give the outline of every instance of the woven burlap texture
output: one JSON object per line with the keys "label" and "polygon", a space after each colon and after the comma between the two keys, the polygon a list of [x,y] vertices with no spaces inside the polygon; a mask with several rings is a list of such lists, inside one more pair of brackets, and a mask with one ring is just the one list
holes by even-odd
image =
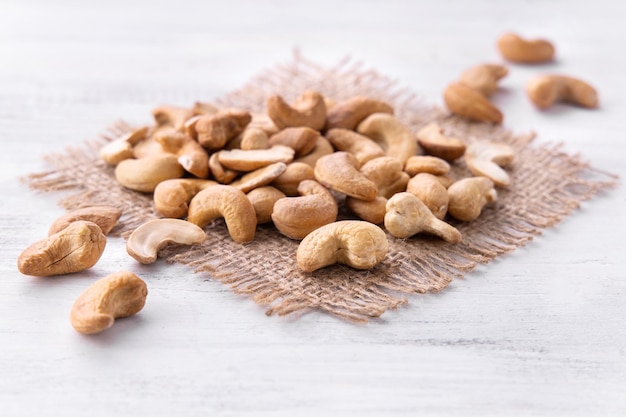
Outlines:
{"label": "woven burlap texture", "polygon": [[[298,242],[282,236],[272,225],[259,225],[254,242],[239,245],[230,239],[223,220],[216,220],[206,227],[207,239],[202,245],[192,247],[173,245],[161,250],[160,255],[168,261],[182,263],[229,286],[235,293],[248,295],[256,302],[267,307],[266,313],[282,315],[316,309],[358,322],[365,322],[405,303],[409,294],[442,291],[453,279],[461,277],[480,263],[486,263],[525,244],[545,228],[554,225],[588,199],[615,183],[615,177],[597,172],[578,157],[563,152],[561,145],[532,143],[535,134],[515,135],[501,127],[467,122],[421,102],[416,96],[385,76],[346,60],[332,68],[323,67],[296,55],[294,60],[261,73],[242,88],[214,101],[218,106],[239,108],[264,113],[266,97],[279,93],[289,102],[307,89],[313,89],[337,101],[360,95],[381,99],[393,105],[398,118],[415,132],[431,121],[437,121],[449,135],[461,138],[469,144],[478,139],[507,143],[515,149],[516,161],[507,169],[511,177],[511,187],[498,189],[498,202],[486,208],[478,219],[469,223],[450,221],[463,235],[461,244],[450,244],[435,238],[420,235],[407,239],[399,239],[389,236],[390,251],[382,263],[370,270],[360,271],[339,265],[304,274],[297,267],[295,257]],[[123,237],[145,221],[158,217],[150,196],[125,189],[116,182],[113,168],[100,161],[98,150],[104,143],[131,129],[126,123],[117,123],[100,139],[88,142],[83,146],[45,157],[53,170],[31,175],[28,180],[31,188],[47,191],[70,190],[59,203],[68,210],[94,205],[111,205],[121,208],[124,214],[114,232]],[[471,175],[462,161],[453,163],[453,177],[460,178]]]}

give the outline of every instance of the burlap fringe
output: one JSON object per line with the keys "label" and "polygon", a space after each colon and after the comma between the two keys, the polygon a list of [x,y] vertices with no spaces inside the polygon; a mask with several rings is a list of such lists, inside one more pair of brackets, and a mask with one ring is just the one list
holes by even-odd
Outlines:
{"label": "burlap fringe", "polygon": [[[289,102],[306,89],[315,89],[338,101],[360,94],[378,98],[395,105],[397,117],[416,131],[430,121],[436,120],[451,134],[471,142],[479,138],[505,142],[516,148],[517,158],[511,170],[512,188],[499,190],[498,203],[488,208],[480,218],[470,223],[452,223],[463,233],[463,241],[456,246],[428,237],[419,237],[403,240],[390,237],[391,251],[381,264],[369,271],[357,271],[338,265],[308,274],[302,273],[295,264],[296,242],[281,235],[272,226],[260,225],[254,242],[243,245],[234,243],[229,237],[223,221],[218,220],[206,227],[208,239],[203,245],[191,247],[173,245],[162,250],[160,255],[169,261],[190,265],[196,272],[205,273],[227,285],[236,293],[249,295],[255,302],[268,307],[267,314],[285,315],[316,309],[356,322],[365,322],[407,302],[405,294],[441,291],[454,279],[461,277],[480,263],[485,263],[530,241],[545,228],[556,224],[585,201],[617,183],[616,176],[595,170],[580,158],[563,152],[561,144],[533,146],[534,134],[515,135],[499,127],[466,122],[421,102],[416,96],[388,78],[347,59],[332,68],[322,67],[296,54],[294,61],[266,71],[254,78],[245,86],[216,101],[221,106],[263,111],[266,98],[273,94],[282,94]],[[61,199],[60,204],[69,210],[85,206],[105,204],[121,208],[124,213],[113,234],[125,236],[146,220],[158,217],[150,196],[127,190],[116,184],[112,169],[99,159],[97,152],[104,143],[132,129],[125,122],[116,123],[101,139],[45,158],[54,170],[29,176],[27,180],[30,187],[43,191],[71,190],[72,194]],[[471,175],[461,160],[454,168],[453,174],[459,178]]]}

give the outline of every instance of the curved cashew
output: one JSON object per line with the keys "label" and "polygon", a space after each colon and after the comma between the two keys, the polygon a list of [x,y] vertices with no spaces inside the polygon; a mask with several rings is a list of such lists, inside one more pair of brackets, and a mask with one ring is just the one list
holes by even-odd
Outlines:
{"label": "curved cashew", "polygon": [[533,78],[526,84],[526,91],[528,96],[535,106],[541,109],[546,109],[556,102],[566,102],[588,108],[596,108],[599,102],[597,91],[589,84],[581,80],[572,77],[561,75],[541,75]]}
{"label": "curved cashew", "polygon": [[268,184],[272,182],[285,172],[286,168],[286,164],[282,162],[276,162],[243,175],[240,179],[230,184],[230,186],[236,188],[245,193],[246,193],[254,189]]}
{"label": "curved cashew", "polygon": [[345,201],[347,207],[361,219],[374,224],[382,224],[384,221],[384,217],[386,213],[386,208],[387,198],[378,195],[374,200],[368,201],[351,197],[347,197]]}
{"label": "curved cashew", "polygon": [[184,178],[182,179],[172,179],[163,181],[156,186],[153,197],[156,210],[165,217],[172,218],[181,218],[187,216],[188,209],[188,205],[191,200],[199,191],[210,186],[218,184],[214,181],[201,179]]}
{"label": "curved cashew", "polygon": [[148,131],[148,125],[137,129],[114,140],[109,142],[100,149],[99,154],[102,160],[111,165],[116,165],[123,160],[132,158],[134,155],[133,146],[145,138]]}
{"label": "curved cashew", "polygon": [[155,140],[160,143],[164,151],[171,153],[177,156],[180,164],[187,172],[199,178],[206,178],[210,172],[208,167],[209,157],[207,153],[201,145],[189,136],[180,132],[163,130],[158,132],[154,136]]}
{"label": "curved cashew", "polygon": [[444,92],[444,100],[449,110],[458,116],[472,121],[501,124],[503,119],[501,111],[496,107],[481,93],[460,82],[456,82],[449,85]]}
{"label": "curved cashew", "polygon": [[75,300],[70,313],[70,323],[76,331],[83,334],[93,334],[98,333],[112,326],[117,318],[128,317],[137,313],[144,307],[148,291],[145,282],[136,275],[127,271],[120,271],[95,281]]}
{"label": "curved cashew", "polygon": [[355,130],[357,125],[370,115],[376,113],[384,113],[393,114],[393,108],[388,104],[382,101],[364,97],[358,96],[336,104],[328,111],[327,116],[326,129],[329,130],[335,128],[342,128],[351,130]]}
{"label": "curved cashew", "polygon": [[434,216],[428,208],[419,198],[412,194],[407,192],[403,192],[395,195],[388,200],[386,208],[387,212],[384,219],[384,224],[388,232],[394,236],[400,238],[408,238],[416,234],[424,232],[435,235],[451,243],[458,243],[461,239],[461,234],[457,229]]}
{"label": "curved cashew", "polygon": [[298,191],[301,197],[289,197],[278,200],[274,205],[271,217],[274,224],[281,233],[293,239],[303,239],[307,234],[321,226],[335,221],[338,213],[338,206],[336,201],[327,189],[316,181],[312,180],[303,180],[298,187]]}
{"label": "curved cashew", "polygon": [[279,145],[287,146],[295,150],[295,157],[302,157],[310,153],[316,145],[317,139],[320,135],[319,132],[308,127],[290,127],[282,130],[270,137],[269,142],[270,146]]}
{"label": "curved cashew", "polygon": [[459,79],[460,82],[488,97],[492,95],[498,88],[498,81],[508,75],[508,69],[502,65],[492,64],[482,64],[470,68],[464,71],[461,75]]}
{"label": "curved cashew", "polygon": [[59,232],[64,229],[73,222],[80,220],[92,222],[98,225],[104,235],[108,235],[109,233],[117,223],[122,214],[121,210],[115,207],[105,206],[92,206],[78,209],[65,214],[55,220],[48,231],[49,236]]}
{"label": "curved cashew", "polygon": [[403,165],[409,157],[417,154],[417,141],[415,136],[408,127],[403,124],[396,118],[392,115],[384,113],[374,113],[366,118],[359,124],[357,129],[358,133],[365,135],[372,139],[380,145],[388,156],[397,157]]}
{"label": "curved cashew", "polygon": [[202,116],[195,124],[198,142],[204,147],[210,150],[215,150],[223,148],[228,141],[240,134],[251,121],[251,116],[248,112],[236,110],[222,110],[215,114]]}
{"label": "curved cashew", "polygon": [[315,177],[313,168],[308,164],[301,162],[292,162],[286,166],[285,171],[270,184],[288,196],[294,196],[298,195],[297,189],[300,182],[307,179],[313,180]]}
{"label": "curved cashew", "polygon": [[378,195],[387,198],[399,192],[405,191],[408,182],[410,178],[408,174],[403,171],[403,165],[398,158],[387,156],[383,156],[369,161],[360,168],[360,172],[377,186],[378,191]]}
{"label": "curved cashew", "polygon": [[320,135],[317,139],[314,147],[312,151],[306,156],[295,159],[293,162],[302,162],[314,167],[318,159],[323,156],[328,155],[334,152],[334,150],[331,144],[325,137]]}
{"label": "curved cashew", "polygon": [[356,198],[367,200],[372,200],[376,198],[378,191],[375,183],[365,177],[358,169],[358,162],[352,154],[340,151],[321,157],[317,162],[314,169],[314,174],[317,181],[326,186],[334,190]]}
{"label": "curved cashew", "polygon": [[464,142],[456,138],[444,136],[443,131],[436,123],[430,123],[419,131],[418,130],[417,137],[418,143],[427,154],[451,162],[463,155],[466,149]]}
{"label": "curved cashew", "polygon": [[434,175],[427,173],[420,173],[409,180],[406,191],[414,195],[420,199],[438,219],[442,220],[448,211],[449,199],[448,191]]}
{"label": "curved cashew", "polygon": [[296,255],[298,265],[304,272],[311,272],[324,267],[338,263],[347,265],[357,269],[370,269],[382,261],[388,253],[389,245],[385,232],[379,227],[368,222],[353,220],[345,220],[336,222],[323,226],[307,235],[299,244]]}
{"label": "curved cashew", "polygon": [[482,141],[471,144],[467,149],[465,155],[465,160],[468,167],[473,174],[486,177],[493,181],[498,186],[507,186],[510,182],[510,178],[507,172],[501,168],[508,165],[514,161],[514,153],[513,148],[503,143]]}
{"label": "curved cashew", "polygon": [[323,96],[318,92],[309,90],[304,92],[301,96],[296,99],[293,107],[286,103],[281,96],[277,95],[270,97],[267,101],[267,113],[277,127],[280,129],[291,127],[296,127],[305,126],[318,131],[324,128],[326,120],[326,105]]}
{"label": "curved cashew", "polygon": [[233,170],[227,169],[223,167],[219,160],[219,152],[217,152],[212,154],[209,158],[209,169],[212,175],[219,183],[224,184],[230,184],[239,174],[238,172]]}
{"label": "curved cashew", "polygon": [[235,242],[242,243],[249,242],[254,239],[256,228],[256,214],[251,203],[243,192],[231,186],[218,184],[207,188],[201,191],[192,198],[189,207],[188,221],[197,225],[203,227],[216,218],[223,217],[231,237]]}
{"label": "curved cashew", "polygon": [[439,157],[422,155],[417,155],[409,158],[406,162],[404,169],[410,176],[414,176],[420,173],[429,173],[435,175],[446,175],[450,170],[450,166],[446,161]]}
{"label": "curved cashew", "polygon": [[224,150],[217,152],[220,164],[225,168],[238,171],[248,172],[279,162],[288,163],[293,160],[295,151],[290,147],[282,145],[275,145],[268,149],[244,150],[240,149]]}
{"label": "curved cashew", "polygon": [[271,217],[275,203],[279,200],[286,197],[284,193],[272,186],[264,186],[262,187],[256,188],[247,193],[246,195],[254,207],[257,219],[257,224],[264,224],[272,221]]}
{"label": "curved cashew", "polygon": [[462,221],[472,221],[479,217],[484,206],[497,200],[497,193],[491,180],[485,177],[472,177],[465,178],[454,183],[448,188],[449,202],[448,209],[448,213],[455,218]]}
{"label": "curved cashew", "polygon": [[205,232],[198,226],[190,222],[178,219],[154,219],[143,224],[133,231],[128,239],[126,246],[127,253],[136,260],[143,264],[150,264],[156,261],[159,250],[171,243],[175,243],[187,245],[194,245],[201,244],[206,238]]}
{"label": "curved cashew", "polygon": [[337,150],[344,151],[352,153],[356,157],[360,164],[364,164],[370,160],[385,155],[384,150],[375,142],[368,137],[347,129],[335,128],[327,131],[325,136]]}
{"label": "curved cashew", "polygon": [[145,192],[153,192],[157,185],[164,180],[183,177],[185,171],[178,161],[176,156],[171,154],[157,154],[138,159],[127,159],[120,162],[115,169],[115,176],[117,180],[122,186],[136,191]]}
{"label": "curved cashew", "polygon": [[522,38],[516,34],[512,33],[506,33],[498,39],[497,44],[499,50],[503,57],[510,61],[521,63],[540,63],[554,60],[555,49],[551,42],[543,39],[527,40]]}
{"label": "curved cashew", "polygon": [[156,107],[151,111],[158,126],[170,126],[179,131],[183,130],[186,121],[195,115],[193,110],[183,107],[162,105]]}

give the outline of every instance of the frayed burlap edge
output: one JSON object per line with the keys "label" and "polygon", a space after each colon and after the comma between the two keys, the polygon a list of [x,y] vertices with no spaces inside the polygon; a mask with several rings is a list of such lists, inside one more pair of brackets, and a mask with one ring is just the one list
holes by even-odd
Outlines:
{"label": "frayed burlap edge", "polygon": [[[304,274],[296,267],[295,254],[298,243],[281,235],[270,225],[259,225],[254,242],[242,245],[232,242],[221,219],[206,226],[207,239],[204,244],[192,247],[173,245],[162,250],[159,255],[170,261],[189,265],[200,273],[205,273],[227,285],[236,293],[249,295],[255,302],[268,307],[267,314],[285,315],[299,311],[317,309],[357,322],[365,322],[407,302],[406,294],[441,291],[455,278],[460,278],[479,263],[485,263],[530,241],[545,228],[555,225],[585,201],[617,183],[615,176],[595,170],[578,156],[566,154],[560,144],[533,145],[534,133],[515,135],[501,127],[467,122],[449,115],[418,100],[416,96],[385,76],[346,59],[333,68],[325,68],[296,55],[292,62],[265,71],[242,88],[216,101],[218,105],[262,112],[268,95],[282,94],[289,102],[306,89],[314,89],[335,100],[343,100],[359,94],[387,101],[395,107],[397,117],[415,131],[431,121],[438,121],[449,134],[462,138],[469,143],[479,139],[505,142],[516,150],[516,161],[509,169],[513,185],[507,189],[500,189],[498,202],[488,207],[478,219],[470,223],[452,222],[463,234],[462,243],[453,245],[424,235],[403,240],[390,237],[390,252],[382,263],[369,271],[359,271],[339,265]],[[150,196],[124,189],[114,180],[113,169],[99,159],[97,151],[105,143],[132,128],[121,121],[111,127],[102,138],[45,158],[54,169],[48,172],[30,175],[27,180],[30,187],[43,191],[72,190],[59,203],[68,210],[91,205],[113,205],[123,210],[123,215],[113,234],[125,236],[145,221],[158,217]],[[458,178],[471,175],[460,160],[453,168],[453,175]]]}

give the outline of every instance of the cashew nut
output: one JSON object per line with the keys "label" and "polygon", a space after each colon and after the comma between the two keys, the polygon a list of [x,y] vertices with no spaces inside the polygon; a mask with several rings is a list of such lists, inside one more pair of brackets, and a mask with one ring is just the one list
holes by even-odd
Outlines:
{"label": "cashew nut", "polygon": [[465,160],[468,167],[473,174],[486,177],[493,181],[495,185],[504,187],[509,185],[510,178],[507,172],[501,168],[512,163],[514,159],[514,152],[511,146],[503,143],[481,141],[471,144],[467,149],[465,155]]}
{"label": "cashew nut", "polygon": [[378,191],[378,195],[387,198],[399,192],[405,191],[408,182],[410,178],[408,174],[403,171],[403,165],[398,158],[387,156],[383,156],[371,160],[366,163],[360,168],[360,172],[377,186]]}
{"label": "cashew nut", "polygon": [[357,96],[345,101],[335,104],[327,113],[326,129],[329,130],[335,128],[342,128],[350,130],[355,130],[358,124],[373,113],[384,113],[393,114],[393,108],[388,104],[382,101],[365,97]]}
{"label": "cashew nut", "polygon": [[211,103],[207,102],[202,102],[196,101],[193,106],[192,110],[195,115],[210,115],[215,114],[219,112],[219,107]]}
{"label": "cashew nut", "polygon": [[78,209],[65,214],[56,219],[51,226],[48,232],[49,236],[59,232],[64,229],[73,222],[80,220],[92,222],[98,225],[104,235],[108,235],[109,233],[117,223],[122,214],[121,210],[115,207],[105,206],[93,206]]}
{"label": "cashew nut", "polygon": [[555,47],[548,41],[543,39],[529,40],[524,39],[513,33],[505,33],[498,39],[497,44],[499,51],[504,58],[510,61],[521,63],[540,63],[552,61],[555,55]]}
{"label": "cashew nut", "polygon": [[257,224],[261,224],[268,223],[272,221],[271,217],[275,203],[279,200],[286,197],[285,194],[272,186],[263,186],[252,190],[246,194],[247,197],[253,205],[257,219]]}
{"label": "cashew nut", "polygon": [[188,209],[188,205],[192,198],[200,191],[209,186],[215,185],[218,183],[210,180],[187,178],[180,179],[172,179],[161,182],[155,188],[153,197],[156,210],[164,217],[173,218],[181,218],[187,216]]}
{"label": "cashew nut", "polygon": [[376,224],[382,224],[386,213],[386,208],[387,198],[378,195],[374,200],[367,201],[351,197],[347,197],[345,201],[347,207],[361,219]]}
{"label": "cashew nut", "polygon": [[254,239],[256,228],[256,214],[251,203],[243,192],[231,186],[218,184],[207,188],[201,191],[193,197],[189,205],[188,221],[197,225],[203,227],[216,218],[223,217],[231,237],[235,242],[242,243],[249,242]]}
{"label": "cashew nut", "polygon": [[276,162],[243,175],[239,180],[235,181],[230,184],[232,187],[236,188],[245,193],[259,187],[264,186],[272,182],[285,172],[286,168],[286,164],[282,162]]}
{"label": "cashew nut", "polygon": [[406,162],[404,169],[410,176],[414,176],[419,173],[429,173],[435,175],[446,175],[450,170],[450,166],[446,161],[439,157],[423,155],[417,155],[409,158]]}
{"label": "cashew nut", "polygon": [[102,160],[111,165],[116,165],[123,160],[133,158],[134,154],[133,150],[133,146],[145,138],[148,131],[148,125],[134,130],[133,131],[118,138],[106,144],[100,149],[99,154]]}
{"label": "cashew nut", "polygon": [[590,85],[582,80],[567,76],[561,75],[541,75],[533,78],[526,84],[526,91],[528,96],[535,106],[541,109],[545,109],[557,102],[564,102],[573,104],[587,108],[597,108],[599,103],[597,91]]}
{"label": "cashew nut", "polygon": [[340,151],[321,157],[317,162],[314,169],[315,178],[322,184],[334,190],[356,198],[367,200],[374,200],[378,194],[378,190],[375,183],[367,178],[357,169],[359,168],[357,159],[350,153]]}
{"label": "cashew nut", "polygon": [[444,92],[444,100],[449,110],[458,116],[472,121],[501,124],[503,119],[501,111],[496,107],[481,93],[460,82],[454,82],[448,86]]}
{"label": "cashew nut", "polygon": [[44,239],[33,244],[24,250],[18,258],[17,265],[18,269],[22,274],[36,276],[49,276],[66,274],[83,271],[95,265],[100,258],[106,246],[106,238],[99,226],[93,222],[79,220],[71,223],[61,231],[51,235]]}
{"label": "cashew nut", "polygon": [[293,162],[302,162],[314,167],[318,159],[323,156],[328,155],[334,152],[334,150],[331,144],[325,137],[320,135],[317,139],[314,147],[312,151],[306,156],[295,159]]}
{"label": "cashew nut", "polygon": [[177,156],[179,164],[189,173],[199,178],[206,178],[209,173],[208,163],[209,157],[207,153],[201,145],[189,136],[181,132],[164,130],[157,132],[154,136],[155,140],[160,143],[164,151],[171,153]]}
{"label": "cashew nut", "polygon": [[324,128],[326,120],[326,107],[324,97],[318,92],[309,90],[305,92],[295,100],[293,107],[286,103],[281,96],[277,95],[270,97],[267,101],[267,113],[277,127],[280,129],[291,127],[296,127],[305,126],[318,131]]}
{"label": "cashew nut", "polygon": [[206,239],[206,235],[203,229],[196,225],[187,221],[176,219],[154,219],[143,224],[133,231],[128,239],[126,246],[127,253],[136,260],[143,264],[150,264],[156,261],[159,250],[171,243],[190,245],[195,245],[200,244]]}
{"label": "cashew nut", "polygon": [[176,156],[171,154],[158,154],[136,159],[127,159],[120,162],[115,169],[115,176],[117,180],[122,186],[136,191],[145,192],[153,192],[157,185],[164,180],[183,177],[185,171],[178,161]]}
{"label": "cashew nut", "polygon": [[437,218],[419,198],[412,194],[407,192],[403,192],[395,195],[387,201],[386,209],[387,211],[384,220],[384,224],[388,232],[392,235],[399,238],[408,238],[416,234],[423,232],[437,236],[450,243],[458,243],[461,239],[461,234],[456,228]]}
{"label": "cashew nut", "polygon": [[277,162],[289,163],[293,160],[295,151],[290,147],[282,145],[275,145],[268,149],[244,150],[240,149],[224,150],[217,152],[220,164],[225,168],[238,171],[249,172]]}
{"label": "cashew nut", "polygon": [[336,200],[324,186],[313,180],[303,180],[298,187],[299,197],[288,197],[278,200],[274,205],[271,217],[274,224],[281,233],[293,239],[302,239],[310,232],[322,226],[335,221],[338,213],[338,208]]}
{"label": "cashew nut", "polygon": [[420,173],[409,180],[406,191],[414,195],[420,199],[438,219],[442,220],[445,216],[448,210],[449,200],[448,191],[434,175],[427,173]]}
{"label": "cashew nut", "polygon": [[416,138],[409,128],[392,115],[385,113],[374,113],[367,117],[358,125],[357,129],[358,133],[365,135],[372,139],[380,145],[387,155],[398,158],[403,165],[409,157],[417,154],[418,147]]}
{"label": "cashew nut", "polygon": [[163,106],[159,106],[153,109],[152,113],[158,126],[170,126],[179,131],[184,131],[184,126],[186,121],[194,116],[194,111],[191,109],[175,106],[169,106],[165,105]]}
{"label": "cashew nut", "polygon": [[370,269],[382,261],[388,253],[389,245],[385,232],[379,227],[369,222],[354,220],[345,220],[328,224],[313,231],[302,240],[298,247],[296,256],[298,265],[304,272],[311,272],[324,267],[338,263],[347,265],[357,269]]}
{"label": "cashew nut", "polygon": [[459,81],[469,87],[477,91],[478,91],[486,97],[490,96],[498,89],[498,81],[508,75],[508,69],[502,65],[492,64],[482,64],[470,68],[464,71],[460,76]]}
{"label": "cashew nut", "polygon": [[460,157],[465,153],[466,145],[460,139],[444,136],[441,128],[435,123],[430,123],[419,131],[418,130],[417,137],[418,143],[427,154],[451,162]]}
{"label": "cashew nut", "polygon": [[314,170],[310,165],[302,162],[292,162],[286,166],[285,171],[270,184],[288,196],[294,196],[298,195],[297,189],[300,182],[306,179],[315,179]]}
{"label": "cashew nut", "polygon": [[136,275],[127,271],[120,271],[95,281],[75,300],[70,313],[70,323],[77,332],[84,334],[94,334],[105,330],[114,324],[115,319],[128,317],[137,313],[144,307],[148,291],[145,282]]}
{"label": "cashew nut", "polygon": [[219,183],[224,184],[230,184],[239,174],[238,172],[233,170],[227,169],[223,167],[219,160],[219,151],[211,155],[209,159],[209,169],[212,175]]}
{"label": "cashew nut", "polygon": [[290,147],[295,150],[295,157],[302,157],[310,153],[316,145],[317,139],[320,135],[319,132],[308,127],[290,127],[282,130],[272,136],[269,140],[270,146],[278,145],[282,145]]}
{"label": "cashew nut", "polygon": [[259,128],[251,128],[249,124],[248,126],[239,137],[241,138],[240,143],[240,148],[243,150],[266,149],[270,147],[268,134],[263,130]]}
{"label": "cashew nut", "polygon": [[497,193],[494,188],[494,184],[489,178],[483,177],[471,177],[465,178],[454,183],[448,188],[449,202],[448,209],[448,213],[455,218],[462,221],[472,221],[479,217],[484,206],[497,200]]}
{"label": "cashew nut", "polygon": [[364,164],[370,160],[385,155],[384,150],[375,142],[368,137],[347,129],[335,128],[327,131],[325,136],[337,150],[344,151],[352,153],[356,157],[360,164]]}
{"label": "cashew nut", "polygon": [[210,150],[215,150],[223,148],[226,143],[242,132],[251,120],[251,116],[248,112],[236,110],[222,110],[215,114],[202,116],[195,124],[198,142],[204,147]]}

